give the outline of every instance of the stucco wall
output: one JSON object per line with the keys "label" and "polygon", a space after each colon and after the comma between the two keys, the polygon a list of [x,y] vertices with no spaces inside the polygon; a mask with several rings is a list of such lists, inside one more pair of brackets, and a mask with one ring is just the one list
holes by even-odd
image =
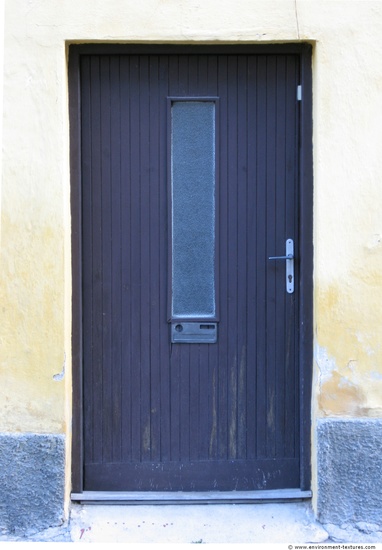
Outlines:
{"label": "stucco wall", "polygon": [[313,68],[314,96],[314,244],[315,249],[314,294],[315,357],[311,359],[314,371],[313,416],[331,418],[382,417],[382,308],[379,303],[382,292],[382,153],[382,2],[362,0],[278,0],[147,0],[143,2],[128,0],[6,0],[4,67],[3,173],[1,203],[1,339],[0,432],[69,434],[71,401],[71,306],[70,195],[67,93],[67,43],[86,41],[208,43],[310,41],[314,46]]}

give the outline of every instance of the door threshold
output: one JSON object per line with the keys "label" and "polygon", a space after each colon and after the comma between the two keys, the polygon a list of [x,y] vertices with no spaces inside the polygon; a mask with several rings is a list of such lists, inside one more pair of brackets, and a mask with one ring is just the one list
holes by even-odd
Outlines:
{"label": "door threshold", "polygon": [[267,502],[301,501],[312,497],[312,491],[303,491],[299,489],[282,489],[278,490],[243,491],[189,492],[120,492],[86,491],[79,493],[71,493],[71,501],[87,504],[119,504],[140,505],[189,504],[249,504]]}

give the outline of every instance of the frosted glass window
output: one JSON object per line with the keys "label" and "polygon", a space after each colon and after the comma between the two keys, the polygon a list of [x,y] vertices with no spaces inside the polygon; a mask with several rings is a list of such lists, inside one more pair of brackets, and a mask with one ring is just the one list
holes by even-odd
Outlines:
{"label": "frosted glass window", "polygon": [[216,316],[215,291],[215,101],[171,101],[171,186],[172,222],[172,317],[191,318],[195,317],[212,318]]}

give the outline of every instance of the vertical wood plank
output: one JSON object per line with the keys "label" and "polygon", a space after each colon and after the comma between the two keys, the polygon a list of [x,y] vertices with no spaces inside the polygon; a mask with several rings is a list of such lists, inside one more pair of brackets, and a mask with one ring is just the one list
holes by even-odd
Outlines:
{"label": "vertical wood plank", "polygon": [[170,460],[171,454],[170,428],[171,424],[171,404],[170,387],[171,365],[171,346],[169,338],[169,329],[167,321],[168,301],[167,287],[168,281],[168,222],[169,214],[168,210],[167,173],[167,98],[169,94],[169,56],[160,56],[159,63],[159,77],[158,88],[160,123],[158,151],[159,157],[159,179],[158,184],[160,189],[158,218],[159,216],[158,231],[160,239],[160,263],[159,270],[160,292],[159,300],[160,332],[160,365],[158,366],[160,374],[160,447],[160,458],[162,462]]}
{"label": "vertical wood plank", "polygon": [[[283,255],[285,248],[285,239],[276,232],[276,203],[277,199],[276,180],[276,139],[277,129],[276,106],[276,89],[277,79],[276,68],[277,60],[275,56],[268,56],[267,63],[267,74],[266,78],[267,88],[266,121],[267,125],[266,132],[266,145],[267,149],[266,166],[266,182],[267,186],[266,205],[267,224],[266,229],[267,256],[272,255],[270,251],[279,249]],[[266,384],[267,401],[266,410],[267,456],[275,457],[275,437],[276,431],[275,420],[275,406],[277,397],[275,393],[275,382],[276,348],[274,344],[275,333],[275,322],[277,315],[277,306],[276,291],[278,274],[285,270],[285,266],[276,262],[269,262],[267,277],[267,316],[266,323],[268,336],[267,341],[267,361]]]}
{"label": "vertical wood plank", "polygon": [[131,124],[130,71],[130,57],[121,55],[120,62],[121,132],[120,155],[121,177],[120,181],[121,187],[121,233],[120,238],[122,259],[121,264],[122,276],[121,299],[121,312],[122,316],[121,335],[122,356],[121,361],[121,392],[122,419],[121,424],[122,436],[122,461],[131,460],[132,452],[132,412],[133,406],[132,383],[133,378],[132,343],[132,291],[133,287],[132,272],[132,228],[131,173],[131,145],[130,128]]}
{"label": "vertical wood plank", "polygon": [[83,293],[83,340],[84,374],[86,385],[83,404],[84,412],[84,454],[87,460],[93,460],[93,437],[95,437],[92,420],[93,416],[93,372],[91,359],[92,355],[92,342],[93,338],[92,331],[92,285],[92,230],[91,191],[89,183],[93,172],[91,153],[92,118],[91,113],[91,65],[89,55],[81,59],[81,118],[82,140],[81,146],[82,160],[82,198],[81,202],[82,210],[82,250],[86,260],[82,267],[82,278],[83,288],[88,290]]}
{"label": "vertical wood plank", "polygon": [[[281,236],[284,240],[275,244],[280,250],[285,251],[285,240],[290,237],[286,232],[286,211],[285,207],[287,198],[286,177],[286,143],[289,138],[287,134],[285,96],[287,87],[284,58],[277,57],[276,62],[276,144],[275,148],[276,156],[275,160],[276,176],[275,232],[277,236]],[[285,412],[284,388],[285,384],[284,365],[288,359],[287,354],[291,352],[285,346],[285,333],[288,327],[285,323],[286,302],[288,298],[285,288],[285,262],[279,262],[275,267],[276,281],[276,289],[275,335],[280,343],[276,348],[275,359],[275,393],[276,397],[274,410],[275,420],[275,456],[283,456],[284,436],[283,428]]]}
{"label": "vertical wood plank", "polygon": [[237,422],[238,427],[237,442],[237,451],[238,459],[247,459],[247,383],[249,366],[247,353],[248,333],[247,317],[248,297],[247,270],[248,255],[247,232],[248,222],[247,215],[248,193],[248,165],[247,132],[248,115],[247,108],[248,74],[248,61],[247,56],[240,56],[238,60],[238,96],[237,100],[238,106],[238,160],[237,164],[238,214],[237,245],[238,253],[237,298],[238,305],[237,310],[237,344],[238,364],[237,383],[238,387]]}
{"label": "vertical wood plank", "polygon": [[110,187],[111,195],[111,263],[112,276],[111,281],[111,362],[113,366],[111,376],[111,391],[112,413],[111,425],[112,443],[112,458],[113,462],[121,461],[122,436],[123,436],[121,427],[122,417],[122,344],[121,336],[122,328],[122,310],[121,306],[122,284],[122,230],[121,217],[122,213],[121,206],[121,120],[120,75],[120,56],[110,56],[110,76],[111,86],[110,90],[111,120],[111,133],[110,137],[111,147]]}
{"label": "vertical wood plank", "polygon": [[92,231],[91,250],[93,283],[89,290],[91,294],[92,320],[92,330],[91,358],[89,366],[92,370],[93,382],[91,389],[93,393],[92,410],[93,462],[101,462],[103,455],[103,402],[102,398],[103,390],[103,368],[102,363],[103,347],[102,320],[98,313],[102,311],[102,279],[103,275],[102,260],[102,213],[102,169],[101,165],[102,151],[100,110],[101,109],[100,74],[100,62],[98,58],[91,57],[91,80],[92,84],[91,97],[91,116],[92,124],[91,155],[92,169],[91,180],[88,182],[90,186]]}
{"label": "vertical wood plank", "polygon": [[141,143],[139,136],[141,120],[140,103],[140,56],[133,55],[130,61],[130,146],[131,208],[131,221],[132,239],[130,244],[131,248],[131,267],[132,285],[130,290],[131,294],[131,308],[132,313],[131,324],[131,342],[132,350],[131,365],[132,369],[131,388],[132,405],[131,414],[132,437],[131,446],[131,459],[137,461],[141,461],[141,360],[141,344],[142,328],[141,308],[141,257],[141,175],[140,171],[141,163]]}
{"label": "vertical wood plank", "polygon": [[102,271],[101,296],[101,306],[102,316],[100,320],[102,331],[102,440],[103,461],[112,461],[112,369],[108,366],[112,365],[111,348],[112,317],[111,302],[112,285],[111,230],[111,191],[110,186],[111,148],[110,121],[111,117],[110,98],[110,56],[103,56],[100,60],[100,103],[101,160],[101,210],[100,214],[101,232],[101,267]]}
{"label": "vertical wood plank", "polygon": [[229,373],[227,406],[228,410],[228,459],[237,459],[237,428],[238,386],[238,370],[239,360],[237,320],[238,319],[237,302],[238,282],[237,278],[238,274],[238,189],[237,181],[238,161],[238,123],[237,119],[238,109],[238,93],[237,89],[238,83],[237,66],[238,60],[237,56],[228,56],[228,80],[230,84],[228,88],[228,99],[229,107],[227,115],[229,144],[228,149],[229,153],[228,166],[228,235],[227,246],[228,268],[228,317],[227,322],[229,327],[228,336],[228,361],[227,368]]}
{"label": "vertical wood plank", "polygon": [[247,189],[248,196],[246,208],[247,212],[247,248],[246,252],[247,264],[247,310],[246,314],[247,334],[247,393],[246,397],[247,403],[247,459],[254,459],[257,455],[257,426],[258,422],[257,411],[257,373],[258,325],[262,323],[258,315],[257,293],[258,281],[257,258],[257,226],[258,222],[257,203],[257,187],[261,184],[257,181],[256,174],[258,161],[257,142],[258,138],[257,107],[257,56],[248,56],[248,72],[247,77],[248,81],[247,108],[247,134],[246,138],[247,148],[247,172],[248,176]]}
{"label": "vertical wood plank", "polygon": [[150,146],[150,101],[149,78],[149,57],[140,55],[140,62],[138,78],[140,83],[139,94],[139,111],[140,121],[136,136],[140,143],[139,177],[140,197],[140,223],[139,227],[141,268],[140,275],[140,328],[140,376],[141,380],[140,393],[141,422],[140,433],[141,461],[150,461],[151,438],[151,405],[150,382],[151,371],[150,356],[150,346],[146,344],[151,341],[151,312],[150,308],[151,296],[151,285],[152,275],[150,261],[151,244],[150,239],[150,220],[149,215],[151,208]]}
{"label": "vertical wood plank", "polygon": [[[150,204],[148,221],[149,229],[150,257],[149,261],[150,291],[149,318],[150,326],[150,340],[151,344],[149,348],[150,374],[149,386],[150,390],[150,461],[160,461],[160,426],[161,408],[160,371],[162,363],[161,344],[161,319],[160,300],[161,290],[160,286],[161,258],[161,242],[164,237],[162,231],[157,229],[161,226],[161,209],[160,161],[158,144],[161,140],[160,129],[160,97],[158,93],[159,71],[159,56],[149,56],[149,99],[148,109],[150,125],[149,138],[149,157],[148,161],[149,169]],[[152,266],[159,266],[159,270],[150,268]]]}
{"label": "vertical wood plank", "polygon": [[267,56],[262,56],[258,58],[257,69],[257,90],[256,101],[257,137],[256,147],[257,151],[256,180],[256,221],[255,234],[257,255],[256,260],[257,285],[256,292],[256,339],[257,347],[255,353],[257,378],[256,382],[257,394],[257,407],[256,411],[257,427],[257,457],[267,457],[266,440],[267,427],[266,422],[267,395],[266,386],[267,359],[266,352],[266,337],[267,277],[267,250],[266,241],[267,225],[266,208],[264,203],[267,199],[267,188],[266,145],[267,125],[266,110],[268,93],[266,77],[267,73]]}
{"label": "vertical wood plank", "polygon": [[226,245],[228,237],[228,160],[230,153],[228,149],[228,132],[227,115],[228,111],[227,96],[227,83],[228,77],[227,56],[218,56],[218,84],[219,106],[219,124],[221,141],[219,163],[219,174],[220,178],[219,187],[219,275],[220,301],[219,341],[218,352],[218,378],[217,382],[218,392],[217,414],[218,424],[217,429],[218,449],[218,460],[228,459],[228,412],[227,407],[228,385],[227,358],[229,353],[228,344],[229,329],[228,316],[228,300],[221,297],[228,297],[228,260],[226,252]]}

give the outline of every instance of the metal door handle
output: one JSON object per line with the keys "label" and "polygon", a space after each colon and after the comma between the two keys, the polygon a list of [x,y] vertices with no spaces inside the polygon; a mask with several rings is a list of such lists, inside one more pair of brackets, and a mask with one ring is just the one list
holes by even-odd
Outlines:
{"label": "metal door handle", "polygon": [[285,256],[275,256],[269,257],[269,260],[286,260],[286,290],[289,294],[294,292],[294,244],[293,239],[286,239],[286,247]]}
{"label": "metal door handle", "polygon": [[280,259],[289,260],[293,260],[294,258],[293,254],[288,254],[290,255],[282,256],[277,256],[269,257],[269,260],[282,260]]}

